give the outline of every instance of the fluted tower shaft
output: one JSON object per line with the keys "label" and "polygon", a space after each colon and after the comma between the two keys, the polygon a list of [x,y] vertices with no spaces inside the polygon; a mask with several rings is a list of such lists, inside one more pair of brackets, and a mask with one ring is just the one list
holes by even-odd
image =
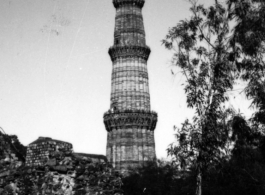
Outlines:
{"label": "fluted tower shaft", "polygon": [[112,72],[111,101],[109,111],[104,114],[104,121],[107,132],[108,130],[107,151],[107,157],[109,161],[116,169],[126,169],[130,166],[136,166],[155,158],[155,152],[154,131],[157,120],[157,113],[150,111],[150,99],[148,78],[147,65],[147,61],[150,54],[150,48],[146,46],[145,33],[142,14],[142,8],[144,5],[145,0],[113,0],[113,3],[116,10],[114,40],[114,44],[109,50],[109,54],[113,63]]}

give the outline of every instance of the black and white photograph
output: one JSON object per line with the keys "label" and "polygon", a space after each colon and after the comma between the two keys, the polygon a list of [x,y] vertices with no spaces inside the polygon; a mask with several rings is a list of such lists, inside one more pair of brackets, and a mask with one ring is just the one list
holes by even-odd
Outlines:
{"label": "black and white photograph", "polygon": [[265,0],[0,0],[0,195],[265,195]]}

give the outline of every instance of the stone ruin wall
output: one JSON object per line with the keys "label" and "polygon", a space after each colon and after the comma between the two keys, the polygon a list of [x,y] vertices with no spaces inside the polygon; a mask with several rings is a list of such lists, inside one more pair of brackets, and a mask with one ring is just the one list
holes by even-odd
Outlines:
{"label": "stone ruin wall", "polygon": [[29,145],[27,149],[26,164],[28,166],[42,166],[49,160],[49,156],[55,152],[63,151],[66,152],[71,152],[73,148],[72,144],[66,142],[50,139],[52,138],[48,138],[40,137],[39,139]]}

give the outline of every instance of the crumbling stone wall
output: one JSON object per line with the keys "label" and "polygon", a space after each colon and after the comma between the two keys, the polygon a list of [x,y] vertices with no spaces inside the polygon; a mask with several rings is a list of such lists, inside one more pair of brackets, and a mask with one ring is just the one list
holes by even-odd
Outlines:
{"label": "crumbling stone wall", "polygon": [[[12,147],[8,146],[4,147],[7,152],[6,152],[10,158],[0,158],[0,195],[18,194],[19,195],[45,195],[49,194],[68,195],[85,195],[89,194],[93,195],[98,194],[107,195],[122,194],[121,187],[122,186],[120,174],[113,171],[111,165],[107,163],[106,157],[102,155],[79,153],[72,153],[72,144],[65,142],[41,137],[29,145],[27,157],[28,162],[27,164],[17,161],[17,157],[12,154]],[[0,137],[0,141],[5,141],[4,137]],[[3,142],[6,144],[9,142]]]}
{"label": "crumbling stone wall", "polygon": [[73,153],[59,151],[54,155],[43,165],[35,167],[36,166],[23,166],[13,169],[7,177],[5,177],[4,182],[0,186],[0,194],[3,195],[15,194],[24,195],[46,195],[50,194],[67,195],[88,195],[86,194],[94,195],[98,194],[107,195],[122,194],[121,187],[122,186],[121,175],[113,171],[110,165],[105,162],[93,162],[90,158],[80,155],[76,155]]}
{"label": "crumbling stone wall", "polygon": [[65,142],[57,140],[54,140],[50,138],[44,137],[39,137],[38,139],[30,144],[29,145],[27,149],[26,164],[28,166],[35,166],[44,165],[47,161],[48,160],[50,155],[53,153],[61,151],[67,152],[71,152],[73,147],[72,144]]}

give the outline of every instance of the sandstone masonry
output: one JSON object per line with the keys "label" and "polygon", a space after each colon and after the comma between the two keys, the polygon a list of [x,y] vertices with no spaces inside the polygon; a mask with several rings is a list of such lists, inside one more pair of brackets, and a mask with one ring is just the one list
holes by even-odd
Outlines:
{"label": "sandstone masonry", "polygon": [[104,114],[104,124],[108,132],[107,145],[107,157],[109,162],[117,169],[126,169],[130,166],[137,166],[147,161],[153,160],[156,157],[155,152],[154,132],[157,121],[157,113],[151,111],[150,103],[149,85],[147,67],[147,63],[151,50],[146,44],[144,27],[142,13],[142,8],[146,0],[113,0],[113,4],[116,9],[114,40],[114,45],[108,50],[113,64],[112,71],[111,102],[109,111]]}

